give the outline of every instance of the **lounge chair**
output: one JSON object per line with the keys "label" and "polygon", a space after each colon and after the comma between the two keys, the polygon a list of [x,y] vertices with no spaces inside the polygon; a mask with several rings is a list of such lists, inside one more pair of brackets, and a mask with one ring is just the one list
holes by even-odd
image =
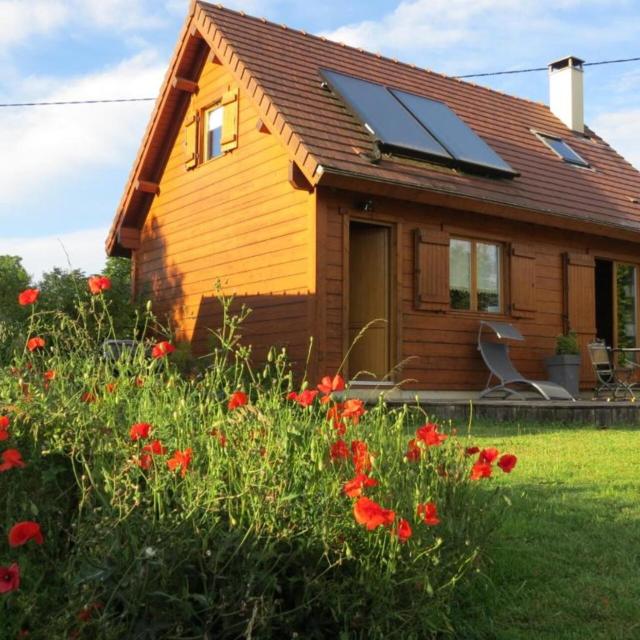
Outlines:
{"label": "lounge chair", "polygon": [[599,398],[604,393],[614,400],[628,398],[635,401],[634,387],[639,384],[632,381],[632,377],[638,369],[638,365],[633,363],[626,366],[616,366],[612,350],[602,341],[597,340],[588,344],[587,348],[596,378],[595,397]]}
{"label": "lounge chair", "polygon": [[[481,321],[478,336],[478,348],[486,365],[490,372],[486,387],[480,394],[480,398],[499,392],[503,393],[505,399],[512,396],[525,400],[525,394],[511,387],[528,387],[536,391],[546,400],[565,400],[576,401],[564,387],[549,381],[532,380],[525,377],[514,367],[509,355],[509,347],[507,343],[487,339],[483,332],[485,327],[491,330],[499,340],[505,339],[523,341],[523,337],[516,327],[508,323]],[[500,383],[491,386],[493,377]]]}

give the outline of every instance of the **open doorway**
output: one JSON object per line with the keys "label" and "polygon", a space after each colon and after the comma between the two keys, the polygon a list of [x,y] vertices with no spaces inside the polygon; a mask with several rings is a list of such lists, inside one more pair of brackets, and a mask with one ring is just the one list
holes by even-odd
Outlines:
{"label": "open doorway", "polygon": [[352,346],[354,340],[366,325],[372,323],[351,350],[348,359],[348,374],[352,380],[357,374],[359,380],[375,379],[380,380],[389,373],[391,360],[391,247],[392,231],[390,226],[356,221],[351,221],[349,225],[349,248],[348,261],[349,267],[348,348]]}
{"label": "open doorway", "polygon": [[596,335],[609,346],[617,348],[637,348],[638,324],[638,287],[637,266],[603,259],[596,259],[595,266]]}

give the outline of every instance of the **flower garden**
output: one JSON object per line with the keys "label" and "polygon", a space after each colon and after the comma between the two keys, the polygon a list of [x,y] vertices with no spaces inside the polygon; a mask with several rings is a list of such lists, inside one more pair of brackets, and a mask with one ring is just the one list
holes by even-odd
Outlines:
{"label": "flower garden", "polygon": [[134,336],[146,338],[117,357],[104,352],[103,341],[115,337],[105,293],[111,282],[104,275],[88,278],[89,300],[78,307],[76,317],[38,310],[38,289],[22,291],[19,304],[30,308],[22,349],[0,373],[0,477],[3,514],[0,548],[0,638],[415,638],[456,637],[456,622],[452,612],[459,590],[484,569],[484,550],[500,519],[503,503],[497,497],[502,478],[517,466],[516,455],[487,446],[480,449],[450,425],[436,425],[418,407],[388,408],[383,402],[371,407],[345,393],[345,382],[339,374],[300,385],[291,372],[284,353],[272,351],[264,367],[252,368],[250,350],[242,345],[229,300],[224,300],[226,324],[212,333],[213,351],[197,371],[180,368],[180,351],[148,312],[140,317]]}

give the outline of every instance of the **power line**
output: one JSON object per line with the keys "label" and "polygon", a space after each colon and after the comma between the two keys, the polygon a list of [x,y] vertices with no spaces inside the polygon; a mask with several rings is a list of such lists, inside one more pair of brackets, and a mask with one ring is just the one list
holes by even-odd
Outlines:
{"label": "power line", "polygon": [[[538,67],[526,69],[510,70],[463,75],[453,76],[455,78],[460,79],[493,76],[526,73],[534,72],[545,71],[549,68],[546,66],[542,67]],[[613,64],[640,61],[640,57],[634,57],[630,58],[618,59],[583,63],[583,66],[593,66]]]}
{"label": "power line", "polygon": [[[60,101],[26,102],[8,103],[0,103],[0,108],[19,107],[46,106],[73,105],[102,104],[154,101],[156,98],[149,97],[145,98],[131,98],[111,99]],[[459,79],[518,74],[546,71],[548,66],[524,69],[508,70],[471,74],[452,76],[454,78]],[[596,66],[640,61],[640,57],[627,58],[589,62],[583,63],[583,66]]]}
{"label": "power line", "polygon": [[120,99],[110,99],[88,100],[60,101],[36,102],[8,103],[0,103],[0,107],[17,107],[40,106],[67,105],[100,104],[152,101],[157,98],[122,98]]}

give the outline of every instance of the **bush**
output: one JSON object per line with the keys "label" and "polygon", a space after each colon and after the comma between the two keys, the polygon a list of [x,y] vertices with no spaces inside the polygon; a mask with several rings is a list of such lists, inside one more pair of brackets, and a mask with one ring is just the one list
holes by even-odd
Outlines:
{"label": "bush", "polygon": [[[62,313],[56,329],[46,315],[32,314],[28,339],[47,329],[45,347],[25,352],[0,373],[0,414],[10,418],[7,446],[21,451],[26,468],[0,468],[5,529],[20,521],[37,521],[45,537],[42,547],[33,541],[13,549],[0,540],[0,566],[19,563],[21,587],[0,595],[4,638],[29,629],[29,638],[426,638],[456,634],[450,611],[458,587],[480,564],[482,549],[499,515],[494,493],[472,479],[491,475],[497,451],[467,451],[454,435],[442,433],[435,425],[423,425],[412,438],[408,431],[427,420],[418,408],[391,410],[383,402],[366,409],[361,401],[341,398],[341,378],[324,379],[319,390],[292,391],[291,374],[283,354],[272,353],[264,370],[253,370],[249,361],[250,351],[233,342],[226,352],[216,352],[213,366],[195,379],[181,377],[169,354],[149,359],[142,349],[114,361],[104,361],[96,342],[111,332],[105,297],[99,293],[78,309],[76,321]],[[514,461],[504,455],[497,463],[506,471]],[[217,344],[230,344],[222,328]],[[100,331],[87,331],[87,316]],[[481,453],[471,470],[470,454]]]}

